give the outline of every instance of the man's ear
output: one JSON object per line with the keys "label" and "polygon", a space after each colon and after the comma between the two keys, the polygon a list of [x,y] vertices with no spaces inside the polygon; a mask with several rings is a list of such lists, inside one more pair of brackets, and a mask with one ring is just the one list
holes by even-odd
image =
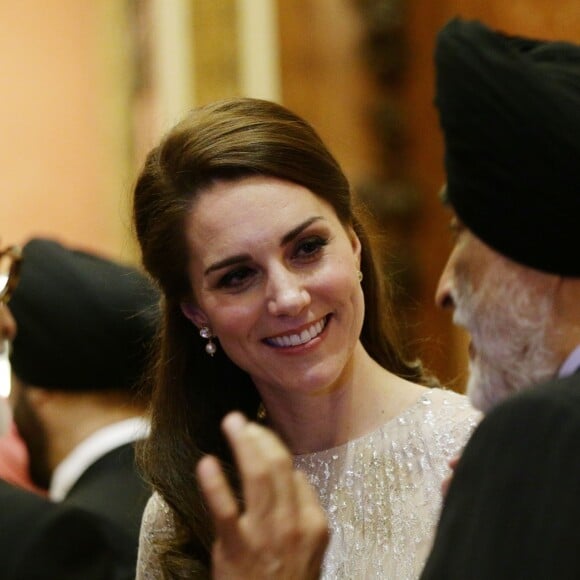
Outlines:
{"label": "man's ear", "polygon": [[57,398],[61,391],[42,388],[30,385],[23,387],[22,397],[23,395],[28,399],[28,403],[36,409],[37,411],[48,403]]}
{"label": "man's ear", "polygon": [[189,319],[196,327],[200,328],[203,326],[208,326],[209,324],[207,318],[201,309],[190,302],[181,302],[180,306],[183,313],[185,317]]}

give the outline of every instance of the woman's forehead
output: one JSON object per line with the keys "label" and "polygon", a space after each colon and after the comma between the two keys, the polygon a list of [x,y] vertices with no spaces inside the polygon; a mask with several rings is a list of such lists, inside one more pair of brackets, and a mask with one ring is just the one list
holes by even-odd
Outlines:
{"label": "woman's forehead", "polygon": [[282,247],[295,231],[307,230],[318,225],[343,229],[331,205],[302,186],[270,178],[250,178],[252,179],[217,184],[201,193],[186,222],[186,236],[193,254],[202,257],[203,261],[221,258],[226,254],[257,251],[263,246]]}
{"label": "woman's forehead", "polygon": [[217,232],[232,227],[242,227],[246,225],[254,225],[264,229],[275,223],[290,223],[304,214],[319,214],[328,217],[336,214],[330,204],[301,185],[271,177],[253,176],[233,181],[219,181],[200,192],[191,208],[189,224],[212,229]]}

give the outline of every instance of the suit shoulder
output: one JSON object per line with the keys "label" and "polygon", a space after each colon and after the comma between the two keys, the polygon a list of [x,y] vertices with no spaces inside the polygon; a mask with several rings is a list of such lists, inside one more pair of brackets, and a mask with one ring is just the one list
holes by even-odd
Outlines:
{"label": "suit shoulder", "polygon": [[24,490],[14,489],[2,483],[0,487],[0,496],[4,499],[10,497],[10,503],[3,505],[0,528],[8,533],[2,533],[1,549],[3,572],[3,578],[30,580],[51,577],[64,579],[81,578],[102,578],[111,577],[114,564],[114,554],[108,543],[104,530],[93,516],[78,508],[53,503]]}
{"label": "suit shoulder", "polygon": [[500,422],[504,420],[514,421],[514,416],[539,416],[548,417],[554,414],[580,421],[580,373],[564,378],[558,378],[528,389],[506,400],[491,411],[486,419],[491,422]]}

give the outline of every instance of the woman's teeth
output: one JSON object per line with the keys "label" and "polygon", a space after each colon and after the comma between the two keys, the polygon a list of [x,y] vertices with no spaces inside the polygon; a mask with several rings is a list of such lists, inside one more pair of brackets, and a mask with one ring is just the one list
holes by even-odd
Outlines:
{"label": "woman's teeth", "polygon": [[326,319],[323,319],[313,324],[307,329],[303,330],[300,334],[293,334],[266,339],[268,343],[278,347],[283,347],[296,346],[307,343],[319,335],[324,329],[326,325]]}

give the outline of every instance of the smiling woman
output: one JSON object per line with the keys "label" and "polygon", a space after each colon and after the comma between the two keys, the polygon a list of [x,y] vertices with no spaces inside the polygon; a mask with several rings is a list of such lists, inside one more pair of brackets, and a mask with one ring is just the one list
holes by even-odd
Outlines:
{"label": "smiling woman", "polygon": [[356,206],[342,170],[309,124],[279,105],[256,99],[233,99],[197,109],[176,126],[148,156],[134,192],[134,217],[144,265],[163,290],[165,319],[154,382],[151,437],[142,450],[142,464],[156,491],[143,520],[138,577],[145,578],[209,576],[213,538],[211,520],[194,476],[195,465],[207,453],[220,458],[235,488],[239,488],[233,460],[220,430],[220,420],[234,408],[255,419],[262,406],[268,422],[295,455],[294,461],[316,488],[329,517],[332,537],[324,562],[324,578],[411,578],[419,573],[429,546],[440,504],[440,486],[447,470],[447,461],[457,453],[475,424],[476,416],[462,396],[437,388],[437,382],[423,371],[419,362],[407,362],[400,352],[384,276],[374,255],[362,209]]}
{"label": "smiling woman", "polygon": [[[353,352],[361,331],[364,310],[362,289],[357,277],[360,259],[360,243],[351,226],[342,226],[331,205],[302,186],[271,177],[253,176],[229,181],[218,181],[199,193],[186,220],[187,246],[192,249],[188,270],[193,294],[183,304],[183,310],[196,326],[211,328],[229,359],[250,375],[270,416],[289,440],[302,437],[303,429],[295,435],[289,432],[284,417],[296,406],[292,413],[303,416],[313,405],[316,409],[320,405],[313,396],[329,388],[341,374]],[[294,403],[293,397],[281,396],[278,392],[304,394]]]}

